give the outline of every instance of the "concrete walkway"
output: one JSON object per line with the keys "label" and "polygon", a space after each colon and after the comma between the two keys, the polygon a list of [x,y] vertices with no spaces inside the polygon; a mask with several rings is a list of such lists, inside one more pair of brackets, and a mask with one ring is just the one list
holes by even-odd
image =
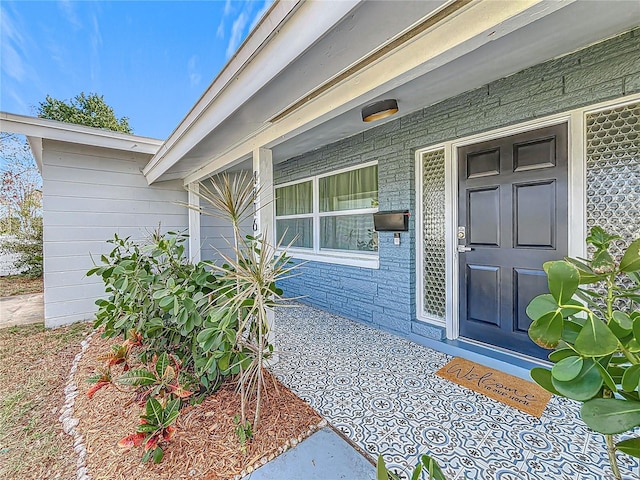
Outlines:
{"label": "concrete walkway", "polygon": [[44,321],[43,293],[36,294],[20,295],[0,298],[0,328],[4,328],[19,325],[23,325],[41,323]]}
{"label": "concrete walkway", "polygon": [[376,470],[372,463],[361,454],[339,435],[330,428],[323,428],[296,446],[247,476],[243,480],[355,480],[376,480]]}

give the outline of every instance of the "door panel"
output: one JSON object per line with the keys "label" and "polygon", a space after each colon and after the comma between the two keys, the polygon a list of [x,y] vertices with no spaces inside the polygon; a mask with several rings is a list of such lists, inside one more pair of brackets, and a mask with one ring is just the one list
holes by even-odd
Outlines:
{"label": "door panel", "polygon": [[500,155],[500,149],[494,149],[487,151],[474,153],[467,156],[467,178],[475,178],[493,175],[499,175]]}
{"label": "door panel", "polygon": [[470,245],[499,246],[500,224],[500,192],[499,187],[492,187],[485,189],[469,190],[467,197],[468,206],[467,210],[468,214],[467,219]]}
{"label": "door panel", "polygon": [[556,162],[556,147],[555,136],[550,138],[542,139],[531,142],[520,143],[513,146],[514,154],[514,171],[518,172],[535,169],[551,167],[555,166]]}
{"label": "door panel", "polygon": [[459,253],[460,304],[459,308],[460,332],[462,336],[529,355],[545,358],[548,352],[536,346],[528,337],[527,331],[531,321],[526,315],[526,306],[532,298],[547,291],[547,281],[542,266],[545,261],[564,258],[567,254],[568,201],[567,196],[567,125],[563,124],[458,148],[459,176],[459,197],[458,202],[460,225],[465,227],[466,238],[459,240],[459,245],[471,247],[471,251]]}
{"label": "door panel", "polygon": [[499,303],[500,288],[499,283],[500,273],[498,268],[494,267],[479,265],[467,265],[467,276],[468,280],[467,289],[467,294],[469,301],[467,302],[468,312],[468,318],[474,321],[498,325],[499,313]]}
{"label": "door panel", "polygon": [[555,180],[539,183],[514,185],[514,219],[515,239],[514,246],[518,248],[533,247],[551,249],[555,248],[555,213],[556,209]]}
{"label": "door panel", "polygon": [[514,311],[516,315],[514,324],[516,329],[521,332],[527,334],[531,321],[526,314],[526,307],[534,297],[547,290],[547,278],[543,270],[535,270],[519,268],[514,268],[513,294],[514,302]]}

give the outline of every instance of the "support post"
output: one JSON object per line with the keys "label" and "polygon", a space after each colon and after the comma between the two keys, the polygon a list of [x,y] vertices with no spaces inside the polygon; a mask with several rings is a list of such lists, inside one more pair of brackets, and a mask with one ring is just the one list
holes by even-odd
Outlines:
{"label": "support post", "polygon": [[[254,231],[255,236],[262,235],[267,244],[275,245],[275,224],[274,207],[273,167],[272,150],[264,148],[256,148],[253,152],[253,164],[254,180],[260,188],[255,202]],[[266,340],[277,350],[275,343],[275,316],[273,310],[268,310],[267,315],[269,327],[269,333]],[[272,364],[278,362],[278,357],[275,353],[270,362]]]}
{"label": "support post", "polygon": [[[192,208],[188,208],[188,227],[189,239],[188,243],[189,249],[189,255],[192,262],[197,264],[201,259],[201,234],[200,236],[201,225],[200,212]],[[188,202],[190,206],[196,207],[200,208],[200,198],[197,193],[199,192],[199,185],[197,182],[189,184],[188,193]]]}
{"label": "support post", "polygon": [[272,245],[275,245],[275,231],[274,208],[273,201],[274,197],[273,178],[273,166],[272,153],[270,149],[262,148],[258,148],[253,151],[253,164],[254,178],[257,182],[260,188],[256,201],[255,224],[254,222],[255,234],[262,234],[266,242]]}

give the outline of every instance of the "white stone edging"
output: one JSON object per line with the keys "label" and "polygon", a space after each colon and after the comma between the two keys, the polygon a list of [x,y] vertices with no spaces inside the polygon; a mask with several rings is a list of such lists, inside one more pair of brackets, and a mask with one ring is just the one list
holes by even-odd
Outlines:
{"label": "white stone edging", "polygon": [[78,457],[77,464],[77,480],[91,480],[86,463],[86,447],[83,436],[76,428],[79,422],[78,418],[74,417],[74,409],[75,399],[78,394],[77,386],[75,380],[75,374],[83,354],[89,346],[89,342],[95,331],[91,331],[81,343],[81,352],[76,355],[73,361],[64,391],[65,395],[65,402],[60,411],[59,421],[62,423],[63,431],[74,439],[73,447]]}
{"label": "white stone edging", "polygon": [[[94,329],[81,343],[81,352],[75,356],[68,376],[67,383],[64,389],[65,397],[65,402],[63,406],[60,410],[60,414],[59,420],[62,424],[64,432],[73,437],[74,442],[73,445],[74,450],[78,456],[76,480],[92,480],[86,465],[86,459],[87,451],[83,436],[76,428],[79,423],[79,419],[74,416],[74,406],[78,391],[75,376],[80,361],[84,352],[88,349],[90,340],[96,331]],[[316,425],[311,425],[307,432],[303,433],[296,438],[291,438],[273,454],[264,457],[253,465],[246,467],[240,474],[235,476],[233,480],[238,480],[246,476],[296,445],[314,433],[315,431],[325,427],[328,423],[324,418]]]}

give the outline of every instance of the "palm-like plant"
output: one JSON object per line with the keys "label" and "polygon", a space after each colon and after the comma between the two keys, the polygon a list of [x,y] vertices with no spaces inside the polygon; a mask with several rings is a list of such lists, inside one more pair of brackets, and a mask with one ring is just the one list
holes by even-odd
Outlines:
{"label": "palm-like plant", "polygon": [[[276,287],[276,282],[289,276],[295,265],[289,263],[286,248],[281,248],[281,244],[271,245],[265,240],[265,236],[243,236],[241,225],[255,213],[256,200],[260,190],[251,177],[244,172],[233,176],[225,173],[212,178],[209,184],[200,184],[199,188],[190,190],[206,204],[202,206],[187,205],[201,213],[229,221],[233,227],[232,254],[228,255],[218,252],[223,261],[223,265],[211,265],[222,285],[214,292],[220,295],[214,300],[219,308],[226,311],[236,319],[237,329],[235,344],[237,363],[239,367],[238,387],[241,395],[241,423],[246,425],[246,405],[250,399],[255,399],[256,403],[253,428],[257,428],[259,422],[261,401],[266,386],[263,373],[265,363],[271,356],[274,347],[267,341],[270,328],[268,313],[276,304],[282,301],[282,290]],[[213,343],[210,337],[219,334],[214,327],[198,335],[198,341],[203,348]]]}

